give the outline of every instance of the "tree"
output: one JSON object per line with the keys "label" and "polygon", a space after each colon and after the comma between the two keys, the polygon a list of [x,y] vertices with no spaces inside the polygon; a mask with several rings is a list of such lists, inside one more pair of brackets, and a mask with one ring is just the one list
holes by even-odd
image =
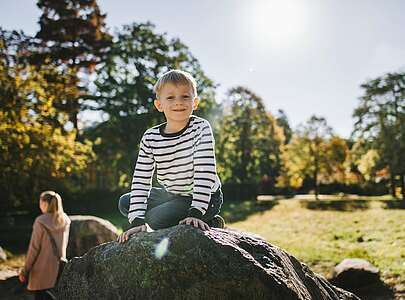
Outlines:
{"label": "tree", "polygon": [[388,73],[380,77],[368,81],[360,86],[364,91],[364,95],[360,97],[360,104],[355,110],[353,114],[356,120],[355,127],[353,135],[364,139],[368,141],[372,148],[376,149],[380,158],[382,166],[387,166],[389,170],[391,179],[391,191],[393,196],[396,197],[396,178],[399,178],[402,194],[402,198],[405,199],[405,184],[404,180],[405,170],[405,161],[404,157],[405,149],[405,73]]}
{"label": "tree", "polygon": [[323,140],[330,138],[332,134],[332,130],[327,124],[325,119],[321,117],[312,116],[303,129],[302,134],[305,143],[307,143],[310,157],[311,164],[309,168],[312,172],[312,177],[314,185],[316,199],[318,199],[318,176],[322,168],[326,167],[328,162],[325,156],[327,146]]}
{"label": "tree", "polygon": [[37,65],[49,63],[54,63],[64,70],[64,74],[70,76],[66,83],[69,83],[71,89],[76,88],[75,93],[69,95],[70,97],[63,99],[59,103],[55,100],[55,105],[64,110],[68,115],[75,128],[78,129],[78,121],[77,116],[81,109],[81,102],[86,92],[88,83],[84,82],[80,79],[84,74],[92,72],[97,64],[101,61],[109,47],[111,39],[110,35],[106,31],[104,22],[106,15],[101,14],[100,10],[95,0],[67,0],[63,1],[45,0],[38,0],[37,5],[41,10],[42,14],[39,21],[40,29],[36,36],[35,44],[36,50],[29,53],[31,63]]}
{"label": "tree", "polygon": [[274,118],[266,112],[262,99],[247,88],[241,86],[230,89],[227,94],[228,104],[224,109],[224,114],[218,126],[219,131],[217,141],[217,156],[218,168],[221,178],[224,182],[243,183],[258,183],[262,177],[266,175],[274,179],[278,174],[280,166],[280,146],[283,142],[282,130],[278,127]]}
{"label": "tree", "polygon": [[349,160],[351,164],[350,169],[355,173],[360,175],[361,177],[359,181],[370,182],[375,184],[379,179],[377,177],[377,172],[382,168],[381,161],[377,150],[372,148],[370,144],[363,139],[357,139],[354,143],[350,150],[350,158]]}
{"label": "tree", "polygon": [[197,91],[202,100],[199,107],[198,113],[204,116],[208,116],[216,109],[215,94],[215,85],[204,73],[197,59],[192,55],[187,47],[178,39],[169,39],[166,34],[155,33],[155,26],[150,23],[134,23],[129,25],[124,25],[121,30],[115,32],[114,41],[106,59],[97,69],[97,78],[95,82],[96,90],[93,96],[88,99],[88,107],[100,111],[107,113],[110,119],[143,114],[150,114],[150,121],[144,127],[154,124],[158,120],[164,120],[154,107],[153,102],[155,96],[153,92],[153,87],[158,77],[168,70],[178,68],[191,73],[195,78],[198,84]]}
{"label": "tree", "polygon": [[277,114],[276,117],[276,119],[277,125],[283,129],[283,131],[285,138],[284,143],[287,144],[290,142],[292,135],[292,130],[290,126],[288,118],[284,110],[279,109]]}
{"label": "tree", "polygon": [[215,85],[204,73],[197,59],[193,57],[186,45],[177,39],[171,39],[165,34],[156,33],[154,25],[150,23],[134,23],[123,27],[114,33],[114,41],[106,59],[96,69],[95,91],[93,95],[87,99],[86,104],[89,109],[101,112],[106,116],[106,121],[86,130],[85,136],[94,141],[99,140],[94,149],[100,159],[95,166],[97,174],[102,174],[108,183],[102,186],[111,189],[115,189],[119,187],[128,187],[133,168],[140,139],[145,130],[164,121],[164,116],[156,110],[153,104],[155,98],[153,87],[159,76],[170,69],[178,68],[190,72],[196,79],[198,86],[198,94],[201,99],[200,106],[196,113],[211,120],[215,117],[215,112],[218,106],[215,100]]}
{"label": "tree", "polygon": [[0,193],[2,208],[21,207],[29,207],[33,202],[37,202],[38,196],[41,191],[58,186],[65,186],[62,181],[74,173],[78,173],[86,167],[93,154],[90,142],[76,142],[76,130],[62,130],[60,126],[55,126],[55,123],[66,124],[67,118],[66,114],[57,111],[53,105],[53,101],[64,91],[64,84],[51,83],[46,79],[50,76],[61,76],[53,65],[46,65],[38,67],[27,64],[20,58],[26,50],[24,42],[28,39],[21,33],[0,30],[0,150]]}
{"label": "tree", "polygon": [[330,182],[343,179],[345,169],[344,164],[348,152],[348,148],[346,142],[333,134],[333,130],[322,117],[312,116],[305,124],[300,126],[293,135],[291,141],[285,148],[282,155],[284,166],[282,174],[278,180],[278,186],[291,186],[296,188],[301,187],[306,178],[311,178],[315,193],[315,198],[318,199],[320,182]]}

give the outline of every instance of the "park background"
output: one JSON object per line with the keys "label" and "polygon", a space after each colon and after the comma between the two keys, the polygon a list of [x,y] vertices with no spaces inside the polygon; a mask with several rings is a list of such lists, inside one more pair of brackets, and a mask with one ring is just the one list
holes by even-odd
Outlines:
{"label": "park background", "polygon": [[194,74],[202,106],[194,113],[211,121],[215,133],[217,166],[225,197],[223,215],[229,226],[256,233],[291,253],[319,273],[329,276],[333,266],[348,257],[365,258],[378,267],[385,282],[398,291],[405,291],[404,177],[405,164],[405,22],[401,16],[405,6],[401,1],[374,2],[268,1],[217,1],[165,3],[161,2],[145,3],[84,0],[55,1],[39,0],[36,4],[19,1],[1,3],[0,56],[0,221],[1,245],[12,258],[6,267],[16,267],[21,263],[30,235],[32,222],[39,213],[38,196],[42,190],[53,189],[61,193],[67,214],[92,214],[108,219],[121,229],[128,226],[117,210],[117,198],[129,189],[141,136],[146,129],[165,121],[154,108],[152,87],[158,77],[170,69],[179,68]]}

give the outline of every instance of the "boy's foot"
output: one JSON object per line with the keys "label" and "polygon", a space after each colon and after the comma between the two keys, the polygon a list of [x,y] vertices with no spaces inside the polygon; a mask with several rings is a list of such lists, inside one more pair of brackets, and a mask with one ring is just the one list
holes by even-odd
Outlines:
{"label": "boy's foot", "polygon": [[224,228],[225,226],[225,220],[219,215],[215,215],[212,220],[211,220],[209,225],[211,226],[209,227],[220,228]]}

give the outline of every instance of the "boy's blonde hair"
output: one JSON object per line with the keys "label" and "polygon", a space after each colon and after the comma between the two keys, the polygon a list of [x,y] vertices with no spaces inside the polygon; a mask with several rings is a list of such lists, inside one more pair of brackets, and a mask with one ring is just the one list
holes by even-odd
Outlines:
{"label": "boy's blonde hair", "polygon": [[171,70],[163,74],[158,80],[154,86],[154,89],[153,89],[155,93],[157,98],[159,97],[159,94],[161,90],[165,84],[171,83],[175,85],[187,85],[191,87],[193,89],[194,97],[197,97],[197,85],[195,80],[191,74],[187,72],[181,70],[175,69],[176,70]]}

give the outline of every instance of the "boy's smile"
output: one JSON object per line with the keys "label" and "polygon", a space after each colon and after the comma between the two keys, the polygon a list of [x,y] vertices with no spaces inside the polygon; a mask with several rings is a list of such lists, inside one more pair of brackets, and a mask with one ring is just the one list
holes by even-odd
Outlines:
{"label": "boy's smile", "polygon": [[165,131],[169,133],[170,132],[175,132],[179,131],[186,126],[193,111],[193,110],[197,108],[199,101],[198,97],[195,97],[192,87],[187,85],[177,85],[170,83],[166,83],[162,88],[157,98],[154,103],[159,112],[164,112],[167,122]]}

